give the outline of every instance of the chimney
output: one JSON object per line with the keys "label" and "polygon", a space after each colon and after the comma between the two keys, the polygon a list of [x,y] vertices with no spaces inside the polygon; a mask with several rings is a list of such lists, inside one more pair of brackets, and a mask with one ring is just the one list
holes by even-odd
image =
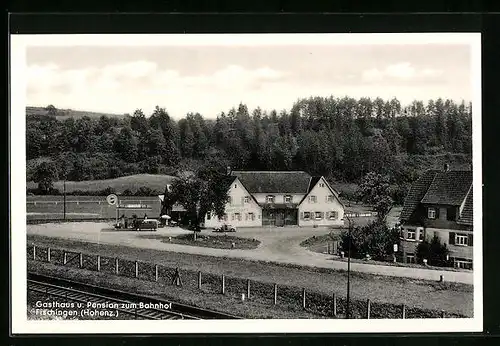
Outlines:
{"label": "chimney", "polygon": [[447,172],[450,170],[449,164],[447,163],[445,163],[444,166],[444,171]]}
{"label": "chimney", "polygon": [[231,175],[231,167],[229,166],[227,166],[227,174],[228,176]]}

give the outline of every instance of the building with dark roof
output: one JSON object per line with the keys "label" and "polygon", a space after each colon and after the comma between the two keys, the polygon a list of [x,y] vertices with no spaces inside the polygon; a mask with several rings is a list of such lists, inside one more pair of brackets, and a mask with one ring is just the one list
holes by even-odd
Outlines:
{"label": "building with dark roof", "polygon": [[223,223],[228,223],[237,227],[298,225],[299,226],[320,226],[343,225],[344,207],[340,200],[336,191],[331,188],[324,177],[311,175],[303,171],[228,171],[228,187],[229,201],[226,207],[226,215],[220,220],[214,215],[206,215],[205,222],[205,227],[216,227]]}
{"label": "building with dark roof", "polygon": [[432,170],[427,171],[412,185],[406,198],[400,215],[401,229],[401,254],[404,262],[415,262],[415,256],[417,245],[425,239],[429,241],[435,236],[439,237],[440,242],[445,244],[450,252],[449,259],[454,267],[472,269],[473,251],[473,208],[472,204],[473,196],[473,184],[472,171],[449,170],[448,165],[445,165],[444,171]]}

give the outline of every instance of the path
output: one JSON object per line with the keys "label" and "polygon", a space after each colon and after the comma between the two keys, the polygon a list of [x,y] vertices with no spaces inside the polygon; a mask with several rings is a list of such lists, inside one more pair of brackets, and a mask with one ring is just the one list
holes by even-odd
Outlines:
{"label": "path", "polygon": [[[326,233],[326,229],[316,228],[300,228],[296,227],[280,228],[255,228],[238,230],[238,237],[254,238],[261,241],[260,246],[255,250],[220,249],[165,243],[156,239],[149,239],[138,236],[149,234],[162,234],[166,236],[175,236],[189,232],[178,228],[162,228],[155,232],[115,231],[108,224],[98,223],[63,223],[59,224],[51,224],[31,225],[27,226],[27,234],[32,234],[98,243],[121,245],[202,255],[237,258],[295,264],[305,266],[347,270],[347,262],[332,260],[331,256],[310,251],[300,246],[300,242],[314,235],[322,235]],[[437,270],[379,265],[364,263],[351,263],[351,270],[359,272],[409,278],[432,280],[437,281],[443,274],[445,281],[473,284],[473,273],[469,272],[441,271]]]}

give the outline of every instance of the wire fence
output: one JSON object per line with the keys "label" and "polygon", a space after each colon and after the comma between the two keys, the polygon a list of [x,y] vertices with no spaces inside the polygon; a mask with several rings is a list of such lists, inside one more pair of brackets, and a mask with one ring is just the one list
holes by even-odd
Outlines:
{"label": "wire fence", "polygon": [[[59,248],[51,248],[32,245],[27,248],[28,259],[78,269],[101,272],[141,280],[158,282],[164,284],[180,286],[209,293],[215,293],[267,305],[278,305],[290,310],[304,310],[311,313],[332,318],[345,318],[347,306],[346,298],[333,291],[331,295],[295,286],[279,285],[274,283],[255,281],[249,279],[183,269],[140,261],[110,257],[93,254],[87,254]],[[465,318],[459,314],[410,306],[376,302],[369,300],[349,299],[350,318],[359,319],[401,319],[424,318]],[[180,275],[178,280],[176,271]]]}

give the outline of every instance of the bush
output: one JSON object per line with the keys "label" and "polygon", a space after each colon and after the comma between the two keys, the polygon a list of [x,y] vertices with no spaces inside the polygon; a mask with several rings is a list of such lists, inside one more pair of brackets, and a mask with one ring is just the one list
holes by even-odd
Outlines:
{"label": "bush", "polygon": [[[393,254],[393,245],[399,243],[399,232],[395,229],[389,229],[384,220],[376,220],[363,227],[354,227],[351,231],[351,257],[362,258],[368,254],[374,259],[383,261]],[[349,248],[348,243],[349,239],[347,231],[343,231],[341,235],[341,246],[344,252],[348,252]]]}
{"label": "bush", "polygon": [[436,266],[448,266],[449,264],[447,258],[449,251],[446,246],[446,244],[441,244],[438,237],[435,234],[431,241],[425,240],[418,244],[416,251],[416,257],[418,263],[423,263],[423,259],[427,259],[429,265]]}
{"label": "bush", "polygon": [[124,190],[122,194],[122,196],[132,196],[134,195],[132,191],[131,190],[127,188],[127,189]]}

